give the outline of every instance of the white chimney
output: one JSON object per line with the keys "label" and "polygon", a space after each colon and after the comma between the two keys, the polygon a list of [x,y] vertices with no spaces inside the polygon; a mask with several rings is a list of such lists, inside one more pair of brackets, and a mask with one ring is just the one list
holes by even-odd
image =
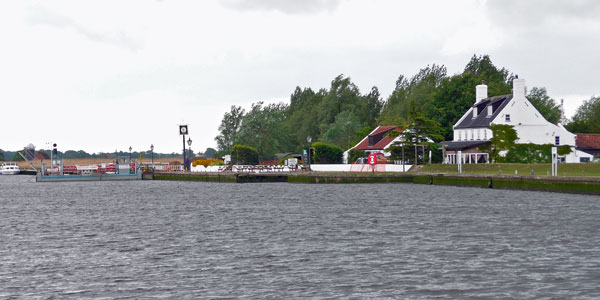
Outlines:
{"label": "white chimney", "polygon": [[524,79],[520,79],[519,80],[518,75],[516,75],[514,80],[513,81],[513,98],[524,98],[525,96],[525,83]]}
{"label": "white chimney", "polygon": [[488,88],[486,84],[485,86],[485,82],[481,81],[483,82],[481,84],[476,86],[476,103],[478,103],[482,100],[488,97],[487,92],[488,94]]}

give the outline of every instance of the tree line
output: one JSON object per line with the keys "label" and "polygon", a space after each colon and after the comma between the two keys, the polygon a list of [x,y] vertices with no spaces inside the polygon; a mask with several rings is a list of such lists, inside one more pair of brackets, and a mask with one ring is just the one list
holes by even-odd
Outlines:
{"label": "tree line", "polygon": [[[461,73],[448,76],[446,66],[434,64],[426,66],[410,78],[400,75],[396,81],[395,89],[387,99],[383,100],[377,86],[363,94],[348,76],[340,75],[332,80],[329,88],[316,90],[298,87],[291,94],[289,103],[266,104],[261,101],[255,102],[247,110],[240,106],[233,106],[224,115],[219,128],[219,134],[215,139],[218,149],[217,156],[230,153],[235,144],[247,145],[257,149],[261,160],[273,159],[276,153],[299,153],[308,146],[307,137],[311,136],[313,142],[323,142],[346,149],[354,145],[378,125],[393,125],[405,128],[419,120],[439,124],[439,140],[452,140],[452,127],[475,102],[475,86],[484,82],[488,85],[488,96],[512,94],[512,81],[515,76],[509,70],[495,66],[488,55],[474,55]],[[534,87],[528,90],[526,97],[549,122],[566,124],[566,128],[573,132],[600,132],[600,98],[594,96],[580,107],[572,120],[565,120],[561,105],[548,95],[545,87]]]}

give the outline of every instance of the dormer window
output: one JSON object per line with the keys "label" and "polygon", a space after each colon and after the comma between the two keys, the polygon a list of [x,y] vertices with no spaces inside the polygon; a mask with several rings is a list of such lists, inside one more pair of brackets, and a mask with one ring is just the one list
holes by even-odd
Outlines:
{"label": "dormer window", "polygon": [[505,116],[505,120],[506,122],[510,122],[511,121],[510,114],[506,114]]}
{"label": "dormer window", "polygon": [[488,118],[492,116],[493,112],[493,106],[491,105],[490,104],[487,108],[487,116]]}
{"label": "dormer window", "polygon": [[368,136],[368,146],[374,146],[375,144],[374,137],[372,136]]}

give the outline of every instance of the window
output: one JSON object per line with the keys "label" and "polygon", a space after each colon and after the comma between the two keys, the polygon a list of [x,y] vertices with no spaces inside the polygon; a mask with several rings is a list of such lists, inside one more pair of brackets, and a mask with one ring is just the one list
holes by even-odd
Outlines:
{"label": "window", "polygon": [[484,129],[484,139],[487,140],[487,129]]}
{"label": "window", "polygon": [[510,116],[510,114],[506,114],[505,116],[505,120],[506,122],[510,122],[511,121]]}
{"label": "window", "polygon": [[555,136],[555,144],[556,146],[560,145],[560,137],[559,136]]}
{"label": "window", "polygon": [[470,131],[471,135],[471,140],[474,140],[474,134],[473,130]]}
{"label": "window", "polygon": [[459,135],[458,141],[459,139],[459,141],[462,140],[462,131],[458,131]]}
{"label": "window", "polygon": [[478,130],[477,133],[477,140],[480,140],[480,136],[481,130]]}

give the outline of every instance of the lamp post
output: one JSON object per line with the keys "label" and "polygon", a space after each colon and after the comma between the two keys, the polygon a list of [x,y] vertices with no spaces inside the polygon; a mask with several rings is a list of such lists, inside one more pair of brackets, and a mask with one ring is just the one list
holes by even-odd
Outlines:
{"label": "lamp post", "polygon": [[312,137],[310,136],[307,137],[308,147],[308,156],[307,154],[308,162],[308,171],[310,171],[311,154],[311,147]]}
{"label": "lamp post", "polygon": [[152,143],[150,147],[151,151],[152,167],[153,172],[154,170],[154,166],[153,153],[154,147]]}
{"label": "lamp post", "polygon": [[131,163],[132,155],[132,148],[130,145],[129,150],[129,163]]}
{"label": "lamp post", "polygon": [[[187,140],[188,146],[188,150],[190,151],[189,155],[189,159],[191,163],[191,161],[192,154],[191,147],[192,141],[190,137],[188,135],[188,142]],[[190,168],[190,164],[187,164],[188,171]]]}

